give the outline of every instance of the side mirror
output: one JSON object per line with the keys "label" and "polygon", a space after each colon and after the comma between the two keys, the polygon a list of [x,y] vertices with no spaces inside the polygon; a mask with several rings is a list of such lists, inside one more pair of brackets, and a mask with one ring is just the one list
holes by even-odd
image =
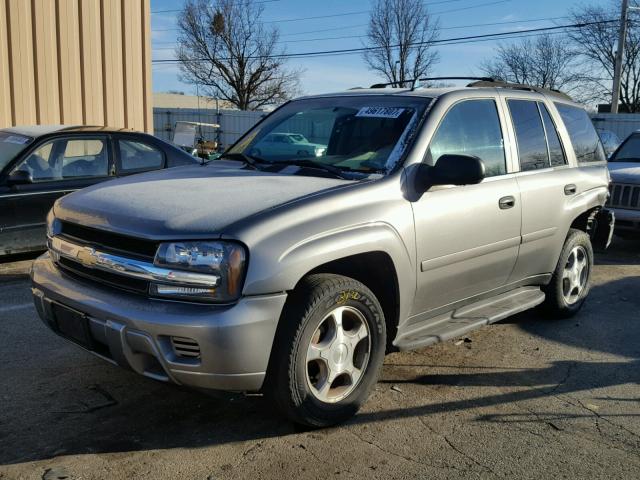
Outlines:
{"label": "side mirror", "polygon": [[23,170],[14,170],[9,176],[7,180],[7,185],[20,185],[29,184],[33,183],[33,178],[30,172]]}
{"label": "side mirror", "polygon": [[475,156],[465,155],[446,154],[441,156],[433,167],[423,164],[419,166],[416,179],[416,187],[418,191],[424,192],[433,186],[440,185],[467,185],[480,183],[485,177],[485,166],[481,159]]}

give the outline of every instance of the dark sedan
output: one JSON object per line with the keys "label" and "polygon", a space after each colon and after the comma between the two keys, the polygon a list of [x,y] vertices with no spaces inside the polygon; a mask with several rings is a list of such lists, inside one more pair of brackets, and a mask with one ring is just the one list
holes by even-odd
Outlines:
{"label": "dark sedan", "polygon": [[37,251],[45,248],[45,217],[55,201],[63,195],[115,177],[176,166],[198,164],[199,160],[179,149],[148,134],[127,130],[104,127],[70,126],[34,126],[0,129],[0,255]]}

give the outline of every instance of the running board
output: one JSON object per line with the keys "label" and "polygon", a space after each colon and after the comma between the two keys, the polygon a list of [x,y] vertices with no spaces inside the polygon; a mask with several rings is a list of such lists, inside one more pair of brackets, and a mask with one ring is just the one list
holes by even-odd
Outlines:
{"label": "running board", "polygon": [[536,306],[544,301],[546,295],[536,286],[523,287],[486,299],[477,302],[437,316],[422,322],[413,329],[398,336],[392,344],[401,350],[410,350],[459,337],[482,326],[493,323]]}

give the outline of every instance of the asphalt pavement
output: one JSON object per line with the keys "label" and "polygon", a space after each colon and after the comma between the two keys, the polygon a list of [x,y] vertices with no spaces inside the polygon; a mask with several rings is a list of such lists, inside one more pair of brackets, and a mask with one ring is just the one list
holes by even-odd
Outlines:
{"label": "asphalt pavement", "polygon": [[416,351],[388,355],[382,377],[370,400],[356,417],[340,427],[311,431],[299,429],[278,417],[262,397],[234,395],[207,395],[146,379],[106,363],[55,336],[41,324],[31,303],[28,281],[22,276],[29,266],[0,267],[0,479],[119,479],[142,478],[203,479],[421,478],[436,479],[503,478],[640,479],[640,242],[616,241],[610,252],[597,258],[592,292],[580,315],[568,320],[548,320],[536,309],[470,334],[467,338]]}

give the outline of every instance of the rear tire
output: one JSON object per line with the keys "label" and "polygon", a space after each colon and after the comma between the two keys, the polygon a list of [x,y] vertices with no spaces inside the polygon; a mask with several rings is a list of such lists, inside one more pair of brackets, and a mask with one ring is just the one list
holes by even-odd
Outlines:
{"label": "rear tire", "polygon": [[296,423],[312,427],[325,427],[342,422],[353,416],[367,399],[377,380],[384,358],[386,339],[385,321],[382,308],[374,295],[365,285],[351,278],[329,274],[316,274],[304,278],[289,298],[278,328],[264,391],[273,401],[282,414]]}
{"label": "rear tire", "polygon": [[547,296],[543,305],[545,309],[551,316],[559,318],[569,318],[576,314],[581,308],[590,290],[590,279],[594,261],[593,248],[588,234],[580,230],[570,229],[551,280],[549,284],[542,288]]}

